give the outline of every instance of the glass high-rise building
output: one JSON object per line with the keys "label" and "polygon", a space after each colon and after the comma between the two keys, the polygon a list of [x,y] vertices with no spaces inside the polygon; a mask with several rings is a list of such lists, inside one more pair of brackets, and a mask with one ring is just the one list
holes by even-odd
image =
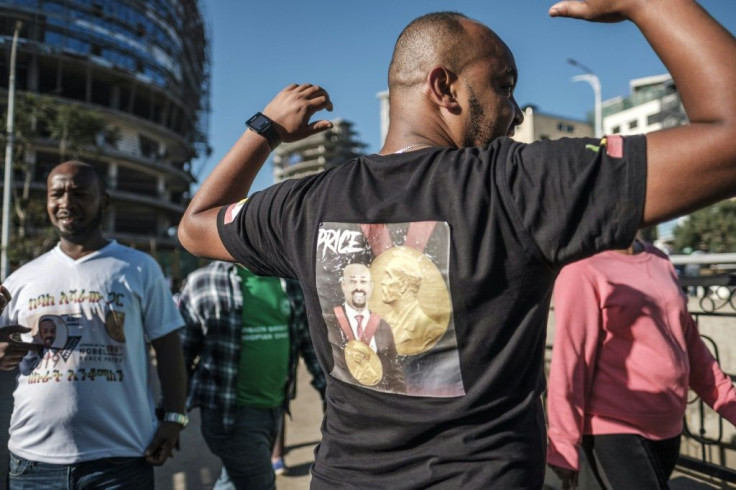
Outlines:
{"label": "glass high-rise building", "polygon": [[[79,159],[94,165],[106,179],[112,199],[112,207],[104,224],[105,235],[146,250],[171,251],[176,247],[176,237],[170,232],[185,209],[192,177],[192,162],[207,151],[207,121],[209,109],[209,57],[208,34],[198,0],[0,0],[0,107],[6,106],[11,43],[17,20],[22,20],[16,66],[16,89],[18,98],[28,94],[38,95],[58,106],[72,105],[93,111],[104,117],[106,125],[117,136],[111,141],[100,134],[96,142],[79,151]],[[31,171],[32,188],[39,192],[45,188],[44,180],[50,168],[60,162],[60,141],[40,128],[24,153],[25,168]],[[16,172],[16,186],[24,177]]]}

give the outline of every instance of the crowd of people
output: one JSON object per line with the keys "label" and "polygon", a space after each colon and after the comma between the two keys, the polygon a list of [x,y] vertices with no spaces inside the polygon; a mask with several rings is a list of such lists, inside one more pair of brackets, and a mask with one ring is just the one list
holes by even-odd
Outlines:
{"label": "crowd of people", "polygon": [[[318,111],[333,109],[327,90],[308,83],[289,85],[249,120],[247,130],[197,190],[177,229],[184,248],[213,262],[189,275],[175,303],[159,266],[149,256],[104,237],[100,223],[110,201],[104,181],[89,164],[71,160],[53,168],[47,178],[47,211],[60,239],[55,248],[11,273],[0,289],[0,369],[19,369],[9,430],[9,488],[154,488],[153,468],[169,459],[192,408],[200,408],[202,437],[224,466],[215,488],[275,488],[273,451],[294,391],[296,364],[302,356],[325,403],[321,438],[311,470],[311,488],[542,488],[547,463],[568,487],[577,487],[581,451],[603,488],[665,488],[677,455],[688,386],[730,422],[736,422],[736,391],[699,338],[670,263],[651,246],[634,239],[637,230],[736,194],[736,39],[692,0],[590,0],[559,2],[549,15],[603,22],[629,20],[638,27],[674,77],[690,124],[639,136],[568,139],[522,144],[510,138],[524,117],[513,96],[518,73],[512,51],[490,28],[457,12],[436,12],[414,19],[399,35],[388,71],[391,121],[383,148],[315,176],[288,181],[249,195],[254,177],[275,146],[331,128],[329,120],[311,120]],[[548,393],[549,432],[543,408],[545,331],[554,287],[556,337]],[[162,398],[156,401],[149,382],[151,346]]]}

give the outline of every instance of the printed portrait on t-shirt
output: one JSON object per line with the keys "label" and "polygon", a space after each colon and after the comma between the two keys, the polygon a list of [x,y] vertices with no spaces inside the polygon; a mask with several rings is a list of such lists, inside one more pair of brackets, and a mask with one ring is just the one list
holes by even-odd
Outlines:
{"label": "printed portrait on t-shirt", "polygon": [[68,357],[69,353],[67,348],[70,341],[68,327],[63,318],[58,315],[43,314],[39,316],[28,334],[23,334],[19,340],[30,342],[41,346],[40,350],[30,350],[19,366],[21,374],[27,374],[36,369],[47,367],[56,367]]}
{"label": "printed portrait on t-shirt", "polygon": [[53,350],[57,350],[65,346],[69,335],[67,326],[63,318],[57,315],[50,315],[46,314],[39,317],[37,322],[31,332],[32,338],[32,342],[43,346],[43,351]]}
{"label": "printed portrait on t-shirt", "polygon": [[39,322],[37,336],[40,341],[46,349],[51,348],[56,339],[57,333],[57,328],[56,323],[52,317],[42,317]]}
{"label": "printed portrait on t-shirt", "polygon": [[462,396],[465,392],[461,376],[449,286],[449,262],[450,228],[445,222],[422,222],[381,224],[321,223],[317,246],[316,276],[322,312],[327,326],[333,361],[330,375],[342,381],[376,391],[422,396],[447,397]]}

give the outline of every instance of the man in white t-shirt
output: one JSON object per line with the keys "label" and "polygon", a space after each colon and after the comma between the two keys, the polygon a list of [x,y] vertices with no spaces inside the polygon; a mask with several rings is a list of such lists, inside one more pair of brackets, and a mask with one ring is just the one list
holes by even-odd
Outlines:
{"label": "man in white t-shirt", "polygon": [[[154,488],[153,465],[162,465],[170,455],[187,420],[184,411],[186,376],[177,330],[183,325],[158,264],[148,255],[104,238],[101,229],[103,211],[110,205],[104,183],[90,165],[71,160],[54,167],[48,176],[47,209],[52,224],[60,234],[60,242],[54,249],[19,268],[3,284],[10,294],[3,299],[7,306],[0,319],[0,368],[7,370],[20,366],[10,427],[10,488]],[[155,351],[165,413],[163,422],[158,423],[150,380],[149,341]]]}

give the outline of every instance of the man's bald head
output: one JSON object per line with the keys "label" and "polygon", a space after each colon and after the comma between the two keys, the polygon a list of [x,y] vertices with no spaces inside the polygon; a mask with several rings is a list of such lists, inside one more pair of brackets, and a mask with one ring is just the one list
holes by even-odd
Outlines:
{"label": "man's bald head", "polygon": [[60,174],[77,175],[86,179],[96,182],[99,187],[100,193],[103,196],[107,191],[106,184],[92,165],[78,160],[70,160],[59,164],[52,168],[47,178],[47,185],[50,186],[53,176]]}
{"label": "man's bald head", "polygon": [[[389,70],[389,91],[395,91],[422,83],[432,67],[439,65],[444,66],[456,73],[460,73],[464,67],[487,51],[483,48],[479,49],[477,36],[480,31],[486,42],[497,42],[502,44],[501,39],[487,27],[457,12],[435,12],[416,18],[404,29],[397,40]],[[468,31],[472,25],[472,32]]]}

